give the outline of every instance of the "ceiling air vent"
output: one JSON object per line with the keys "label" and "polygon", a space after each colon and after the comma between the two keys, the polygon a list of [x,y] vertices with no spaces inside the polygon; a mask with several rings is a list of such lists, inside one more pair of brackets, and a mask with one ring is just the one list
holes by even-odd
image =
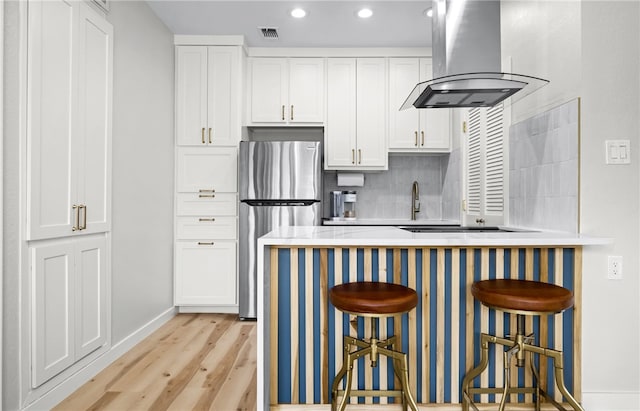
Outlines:
{"label": "ceiling air vent", "polygon": [[277,28],[275,27],[260,27],[258,28],[262,34],[263,38],[267,39],[274,40],[278,39],[278,35]]}

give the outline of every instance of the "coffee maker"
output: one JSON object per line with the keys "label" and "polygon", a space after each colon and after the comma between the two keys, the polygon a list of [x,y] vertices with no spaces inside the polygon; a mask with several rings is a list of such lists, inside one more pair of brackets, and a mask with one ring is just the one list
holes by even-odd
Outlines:
{"label": "coffee maker", "polygon": [[357,200],[357,195],[356,191],[330,191],[330,220],[338,221],[341,220],[356,220],[356,209],[355,205]]}

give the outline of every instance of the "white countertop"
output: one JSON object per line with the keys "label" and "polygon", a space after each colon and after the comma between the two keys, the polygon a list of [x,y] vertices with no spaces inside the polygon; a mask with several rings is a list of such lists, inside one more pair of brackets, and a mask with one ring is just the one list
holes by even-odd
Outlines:
{"label": "white countertop", "polygon": [[526,232],[474,232],[452,233],[414,233],[390,226],[298,226],[277,228],[258,240],[258,245],[262,247],[268,245],[329,246],[501,246],[562,246],[595,245],[610,243],[612,239],[594,237],[578,234],[546,231]]}
{"label": "white countertop", "polygon": [[369,226],[399,226],[422,225],[436,226],[437,225],[460,225],[460,221],[446,220],[441,220],[421,219],[417,220],[403,219],[366,219],[346,220],[342,219],[340,220],[323,220],[323,225],[328,226],[360,225]]}

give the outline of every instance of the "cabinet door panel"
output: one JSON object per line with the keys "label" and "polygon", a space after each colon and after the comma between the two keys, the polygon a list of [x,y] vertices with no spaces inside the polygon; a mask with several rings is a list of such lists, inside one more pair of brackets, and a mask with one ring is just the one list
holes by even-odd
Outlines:
{"label": "cabinet door panel", "polygon": [[386,133],[386,74],[385,59],[379,58],[365,58],[357,60],[357,108],[356,121],[358,153],[357,166],[386,166],[387,162]]}
{"label": "cabinet door panel", "polygon": [[75,79],[77,70],[77,43],[75,36],[78,26],[78,3],[59,0],[29,3],[28,60],[27,134],[30,143],[28,156],[29,166],[28,181],[29,239],[43,239],[72,234],[73,216],[72,206],[75,198],[75,166],[71,161],[79,155],[74,146],[77,99],[77,83]]}
{"label": "cabinet door panel", "polygon": [[334,58],[327,61],[327,122],[325,128],[326,154],[326,164],[327,168],[336,167],[355,167],[356,133],[356,60],[351,58]]}
{"label": "cabinet door panel", "polygon": [[[447,109],[424,109],[417,110],[420,114],[420,121],[421,133],[424,132],[425,137],[421,144],[421,148],[428,149],[432,151],[450,152],[451,148],[451,110]],[[432,79],[432,67],[431,60],[424,59],[420,59],[421,82]]]}
{"label": "cabinet door panel", "polygon": [[406,99],[410,92],[420,79],[420,68],[418,59],[414,58],[392,58],[389,63],[389,90],[390,96],[389,119],[390,123],[389,148],[418,148],[420,143],[419,122],[418,118],[420,110],[410,109],[400,111],[399,109]]}
{"label": "cabinet door panel", "polygon": [[217,47],[208,47],[208,123],[208,128],[206,134],[207,143],[213,145],[236,145],[239,139],[239,76],[239,51],[238,47],[221,46]]}
{"label": "cabinet door panel", "polygon": [[287,68],[286,59],[270,58],[257,58],[250,61],[251,67],[251,83],[250,87],[251,97],[251,108],[250,117],[252,122],[257,123],[284,123],[286,118],[285,107],[287,103],[287,86],[286,82],[287,76]]}
{"label": "cabinet door panel", "polygon": [[200,192],[200,190],[215,190],[216,193],[231,192],[237,192],[237,150],[234,146],[227,148],[211,148],[207,149],[181,148],[178,151],[177,165],[178,169],[177,174],[177,192]]}
{"label": "cabinet door panel", "polygon": [[289,103],[285,111],[287,113],[287,121],[294,123],[322,123],[324,119],[324,59],[314,58],[291,58],[289,65]]}
{"label": "cabinet door panel", "polygon": [[75,265],[76,271],[76,360],[80,359],[106,343],[106,239],[102,238],[84,239],[78,242],[76,246],[76,260]]}
{"label": "cabinet door panel", "polygon": [[74,331],[74,279],[73,242],[65,242],[52,245],[31,248],[33,291],[33,308],[32,317],[34,334],[32,338],[33,346],[33,362],[32,387],[36,388],[75,362],[74,343],[75,336]]}
{"label": "cabinet door panel", "polygon": [[176,214],[184,216],[206,216],[210,215],[217,216],[235,216],[237,213],[237,194],[233,193],[217,193],[213,194],[207,193],[202,194],[194,193],[177,193],[177,200]]}
{"label": "cabinet door panel", "polygon": [[187,242],[177,241],[176,246],[176,284],[175,305],[209,305],[236,304],[236,241],[213,241],[211,245],[207,242]]}
{"label": "cabinet door panel", "polygon": [[203,216],[199,217],[177,217],[176,226],[176,239],[237,239],[237,219],[234,215],[225,217],[221,216],[212,217],[208,216]]}
{"label": "cabinet door panel", "polygon": [[177,57],[176,119],[176,139],[178,145],[195,145],[199,146],[207,144],[207,48],[199,46],[177,46]]}
{"label": "cabinet door panel", "polygon": [[82,152],[78,175],[78,203],[86,205],[82,218],[86,220],[84,233],[104,232],[110,230],[110,195],[111,119],[112,61],[113,27],[87,5],[82,5],[80,18],[79,65],[79,127],[77,144]]}

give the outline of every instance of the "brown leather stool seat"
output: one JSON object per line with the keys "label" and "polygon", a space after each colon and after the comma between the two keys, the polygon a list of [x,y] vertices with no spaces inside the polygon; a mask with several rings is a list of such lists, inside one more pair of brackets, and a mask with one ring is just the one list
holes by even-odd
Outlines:
{"label": "brown leather stool seat", "polygon": [[565,288],[552,284],[533,281],[505,279],[496,279],[473,282],[471,292],[474,297],[487,306],[505,311],[521,311],[541,313],[558,313],[572,307],[574,303],[574,297],[572,292]]}
{"label": "brown leather stool seat", "polygon": [[355,314],[363,316],[387,316],[407,312],[416,307],[418,300],[417,294],[414,290],[398,284],[375,282],[357,282],[337,285],[330,289],[329,294],[329,299],[334,306],[341,311]]}
{"label": "brown leather stool seat", "polygon": [[[343,358],[343,365],[335,377],[331,389],[331,411],[344,410],[351,396],[389,396],[400,397],[405,411],[409,407],[414,411],[418,411],[417,406],[409,388],[407,357],[405,353],[395,350],[396,336],[389,336],[384,340],[378,340],[377,324],[378,318],[399,315],[407,312],[415,308],[418,302],[418,296],[415,290],[396,284],[377,282],[355,282],[336,285],[329,290],[329,301],[340,311],[362,317],[371,317],[371,337],[367,340],[359,340],[349,335],[344,335]],[[368,390],[352,389],[353,364],[359,357],[370,356],[372,368],[378,365],[378,355],[384,355],[392,359],[394,363],[394,372],[398,379],[400,388],[391,390]],[[345,380],[344,389],[339,389],[343,380]],[[339,403],[338,397],[342,397]]]}
{"label": "brown leather stool seat", "polygon": [[[545,356],[552,359],[555,383],[559,391],[574,411],[585,411],[565,386],[563,371],[563,355],[561,351],[534,345],[534,334],[525,335],[525,315],[548,315],[562,312],[574,306],[574,296],[571,291],[563,287],[552,284],[535,281],[511,279],[492,279],[473,282],[470,293],[479,301],[490,308],[516,314],[516,334],[509,339],[481,333],[480,338],[481,354],[479,364],[467,373],[462,382],[462,410],[467,411],[472,407],[477,410],[472,398],[478,394],[502,394],[498,411],[504,411],[509,397],[514,393],[527,393],[535,395],[535,409],[540,411],[540,401],[542,396],[559,410],[566,410],[563,405],[555,401],[540,385],[539,375],[532,355]],[[488,343],[501,345],[509,348],[504,353],[504,387],[473,387],[473,381],[488,367]],[[536,384],[532,387],[511,387],[511,358],[516,357],[516,367],[523,367],[525,363],[525,352],[530,354],[529,364]]]}

